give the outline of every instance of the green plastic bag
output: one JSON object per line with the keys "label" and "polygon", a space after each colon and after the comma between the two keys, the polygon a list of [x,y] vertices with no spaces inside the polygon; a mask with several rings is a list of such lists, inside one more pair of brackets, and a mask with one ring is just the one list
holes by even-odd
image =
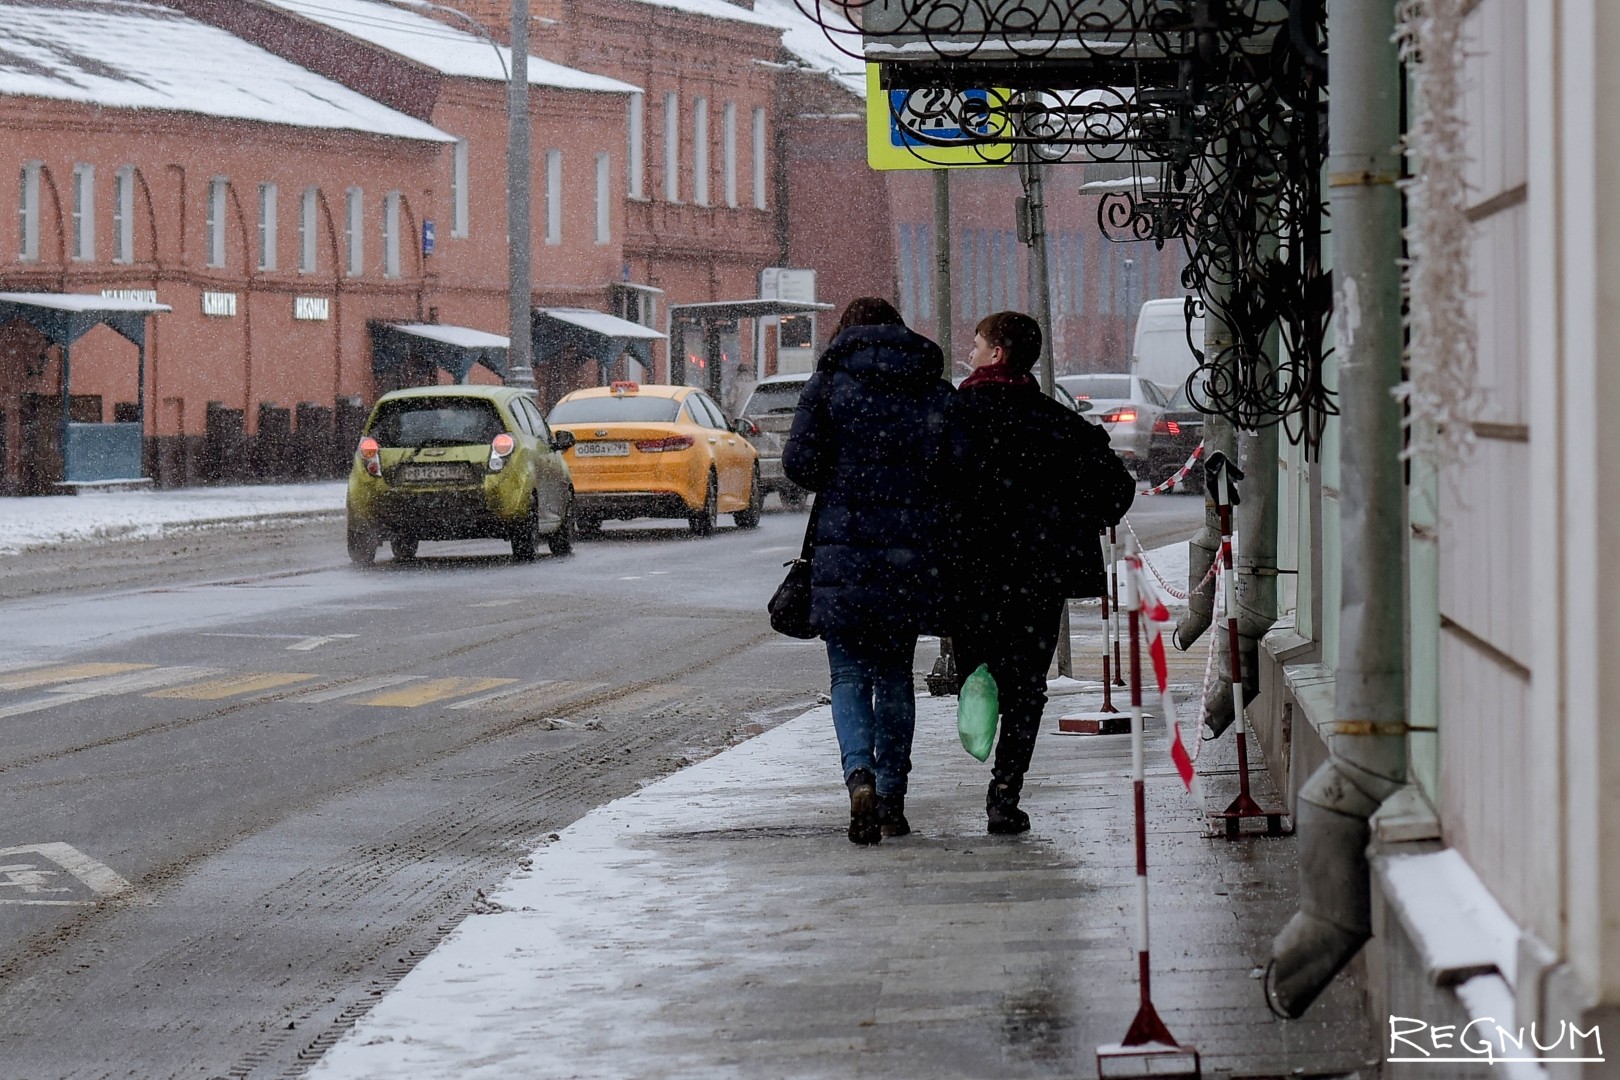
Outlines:
{"label": "green plastic bag", "polygon": [[993,746],[999,710],[998,690],[994,678],[982,663],[963,683],[958,700],[958,729],[961,742],[966,751],[979,761],[987,760]]}

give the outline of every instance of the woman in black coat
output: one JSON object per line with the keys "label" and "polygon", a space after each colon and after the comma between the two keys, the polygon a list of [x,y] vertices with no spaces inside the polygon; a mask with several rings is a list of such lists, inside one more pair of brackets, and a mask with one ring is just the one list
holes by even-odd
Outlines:
{"label": "woman in black coat", "polygon": [[943,357],[938,345],[907,328],[891,304],[878,298],[859,298],[844,311],[832,341],[802,393],[782,460],[787,477],[817,495],[812,581],[811,624],[826,641],[830,668],[832,708],[850,800],[849,839],[863,845],[909,832],[903,807],[915,718],[912,664],[918,632],[938,632],[943,591],[941,578],[942,470],[948,457],[945,414],[952,390],[942,377]]}

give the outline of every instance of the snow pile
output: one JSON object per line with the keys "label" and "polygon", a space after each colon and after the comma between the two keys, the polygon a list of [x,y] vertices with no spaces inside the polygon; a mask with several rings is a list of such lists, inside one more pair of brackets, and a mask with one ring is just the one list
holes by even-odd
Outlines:
{"label": "snow pile", "polygon": [[817,0],[756,0],[755,11],[776,19],[784,26],[783,45],[793,57],[808,68],[825,74],[837,84],[864,99],[866,95],[865,63],[859,54],[862,46],[859,29],[843,17],[835,5],[828,3],[818,7]]}
{"label": "snow pile", "polygon": [[71,496],[16,497],[0,500],[0,555],[83,541],[151,539],[189,528],[291,515],[337,514],[343,511],[347,483],[338,482],[240,487],[95,492]]}
{"label": "snow pile", "polygon": [[163,7],[126,0],[99,0],[68,6],[35,0],[7,5],[0,26],[0,95],[72,101],[112,108],[164,110],[309,128],[344,130],[437,142],[451,142],[451,135],[276,56],[226,32]]}

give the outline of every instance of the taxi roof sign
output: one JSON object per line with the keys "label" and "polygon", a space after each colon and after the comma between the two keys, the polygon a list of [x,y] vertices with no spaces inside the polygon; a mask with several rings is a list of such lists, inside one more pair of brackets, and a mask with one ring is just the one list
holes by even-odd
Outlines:
{"label": "taxi roof sign", "polygon": [[[1012,162],[1013,144],[985,138],[1006,130],[1009,122],[1003,117],[987,119],[983,126],[964,132],[960,120],[950,120],[971,111],[960,106],[971,102],[987,106],[993,100],[1006,100],[1009,91],[998,89],[952,90],[882,88],[879,64],[866,64],[868,165],[879,171],[1003,166]],[[952,94],[959,100],[954,104],[940,99]],[[920,107],[928,108],[924,116]]]}
{"label": "taxi roof sign", "polygon": [[610,387],[610,393],[617,396],[621,396],[627,394],[639,394],[640,386],[638,382],[629,380],[616,380],[611,382]]}

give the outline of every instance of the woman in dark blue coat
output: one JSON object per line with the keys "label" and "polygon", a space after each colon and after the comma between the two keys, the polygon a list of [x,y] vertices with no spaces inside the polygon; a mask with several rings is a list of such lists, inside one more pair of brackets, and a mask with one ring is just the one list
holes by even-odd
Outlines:
{"label": "woman in dark blue coat", "polygon": [[945,415],[952,391],[942,377],[943,357],[938,345],[907,328],[891,304],[878,298],[859,298],[850,304],[801,396],[782,461],[788,479],[817,494],[818,521],[813,553],[811,624],[826,641],[831,678],[832,708],[850,800],[849,839],[863,845],[909,832],[903,807],[915,718],[912,664],[918,632],[938,632],[943,594],[940,564],[943,470],[948,454]]}

